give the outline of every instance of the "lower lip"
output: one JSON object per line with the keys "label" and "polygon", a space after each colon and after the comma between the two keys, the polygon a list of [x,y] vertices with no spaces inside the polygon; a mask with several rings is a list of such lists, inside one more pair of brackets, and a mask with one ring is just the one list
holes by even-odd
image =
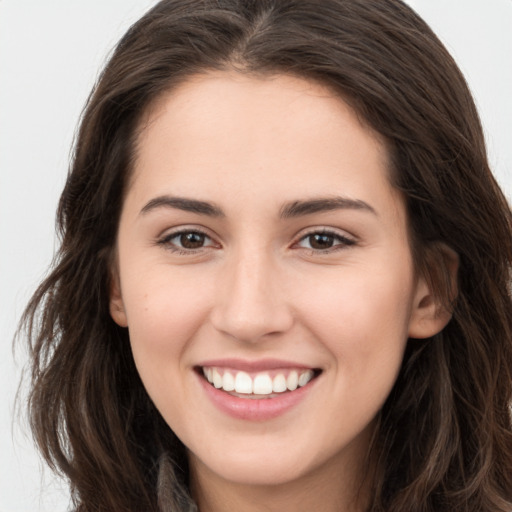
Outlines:
{"label": "lower lip", "polygon": [[265,421],[275,418],[284,414],[302,401],[310,391],[317,379],[316,377],[306,385],[293,391],[285,392],[272,398],[252,399],[233,396],[226,392],[213,386],[205,380],[202,376],[198,375],[201,384],[207,395],[218,409],[232,417],[243,420],[252,421]]}

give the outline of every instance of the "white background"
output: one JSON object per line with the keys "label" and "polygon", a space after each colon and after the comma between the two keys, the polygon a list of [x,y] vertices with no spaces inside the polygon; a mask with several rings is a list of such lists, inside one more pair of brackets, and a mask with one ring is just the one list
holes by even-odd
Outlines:
{"label": "white background", "polygon": [[[65,487],[53,478],[49,471],[43,471],[24,422],[14,415],[14,399],[25,358],[23,350],[18,350],[13,358],[11,343],[19,316],[35,287],[45,273],[55,248],[54,223],[56,205],[64,182],[74,130],[84,102],[107,55],[130,24],[156,2],[152,0],[0,0],[0,391],[0,512],[62,512],[67,510],[68,499]],[[410,4],[427,20],[452,52],[466,75],[480,110],[488,142],[491,164],[508,197],[512,199],[512,0],[409,0]]]}

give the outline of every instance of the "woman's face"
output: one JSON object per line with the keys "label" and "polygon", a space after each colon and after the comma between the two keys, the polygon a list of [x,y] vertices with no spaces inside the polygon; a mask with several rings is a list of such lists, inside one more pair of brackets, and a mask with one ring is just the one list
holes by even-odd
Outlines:
{"label": "woman's face", "polygon": [[245,484],[279,484],[326,473],[335,475],[358,467],[366,453],[374,420],[395,382],[408,337],[428,337],[443,327],[433,317],[429,290],[413,270],[403,200],[389,182],[386,149],[378,137],[361,124],[351,108],[321,85],[283,75],[263,79],[221,72],[197,76],[162,98],[148,114],[139,141],[135,171],[123,206],[118,235],[118,266],[111,299],[111,313],[116,322],[128,328],[135,362],[145,387],[165,420],[188,448],[192,468],[197,474]]}

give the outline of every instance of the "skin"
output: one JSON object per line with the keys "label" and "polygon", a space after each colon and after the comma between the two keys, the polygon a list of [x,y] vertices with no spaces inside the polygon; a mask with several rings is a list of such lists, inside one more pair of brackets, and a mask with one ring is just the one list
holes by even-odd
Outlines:
{"label": "skin", "polygon": [[[167,422],[189,450],[192,492],[202,511],[313,510],[321,502],[323,511],[363,510],[365,499],[363,468],[376,416],[395,382],[408,338],[424,338],[439,332],[450,318],[440,310],[424,280],[414,272],[407,232],[407,220],[402,197],[389,183],[386,147],[377,135],[362,125],[348,105],[319,84],[288,76],[257,78],[224,71],[196,76],[161,98],[148,113],[140,134],[134,174],[123,206],[117,241],[117,261],[111,295],[111,315],[119,325],[128,327],[135,361],[147,391]],[[195,367],[202,361],[229,357],[252,361],[273,357],[322,370],[303,400],[286,413],[267,421],[249,421],[231,417],[215,407],[203,389]],[[340,198],[351,200],[340,207],[283,216],[283,210],[293,202]],[[187,212],[178,205],[163,204],[162,196],[194,199],[212,204],[215,212]],[[200,231],[206,235],[194,249],[184,247],[178,231]],[[316,232],[325,245],[314,245]]]}

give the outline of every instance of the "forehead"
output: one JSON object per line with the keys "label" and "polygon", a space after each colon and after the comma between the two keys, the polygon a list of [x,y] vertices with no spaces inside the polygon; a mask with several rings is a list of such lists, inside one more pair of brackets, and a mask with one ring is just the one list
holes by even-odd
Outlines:
{"label": "forehead", "polygon": [[189,196],[207,195],[209,199],[224,192],[227,197],[240,195],[242,189],[250,189],[252,194],[267,199],[275,198],[276,202],[307,196],[337,194],[356,196],[368,195],[368,186],[389,188],[388,153],[382,138],[362,123],[354,111],[330,89],[318,83],[287,75],[256,77],[230,72],[214,72],[193,77],[158,99],[147,112],[139,131],[136,162],[132,182],[141,196],[156,195],[163,192]]}
{"label": "forehead", "polygon": [[[266,124],[268,128],[278,128],[287,121],[300,121],[295,128],[303,127],[308,135],[318,122],[324,126],[327,120],[340,122],[342,118],[346,118],[378,143],[385,145],[384,137],[372,129],[348,104],[341,93],[337,93],[334,88],[319,82],[288,74],[255,74],[232,71],[212,71],[191,76],[155,99],[146,110],[138,127],[138,142],[141,143],[150,134],[151,128],[164,115],[170,122],[172,117],[183,128],[194,128],[196,137],[201,133],[197,128],[202,128],[210,138],[220,123],[228,121],[234,128],[243,121],[247,122],[244,129],[251,125],[258,129],[257,123]],[[198,126],[191,125],[195,121],[200,121]]]}

